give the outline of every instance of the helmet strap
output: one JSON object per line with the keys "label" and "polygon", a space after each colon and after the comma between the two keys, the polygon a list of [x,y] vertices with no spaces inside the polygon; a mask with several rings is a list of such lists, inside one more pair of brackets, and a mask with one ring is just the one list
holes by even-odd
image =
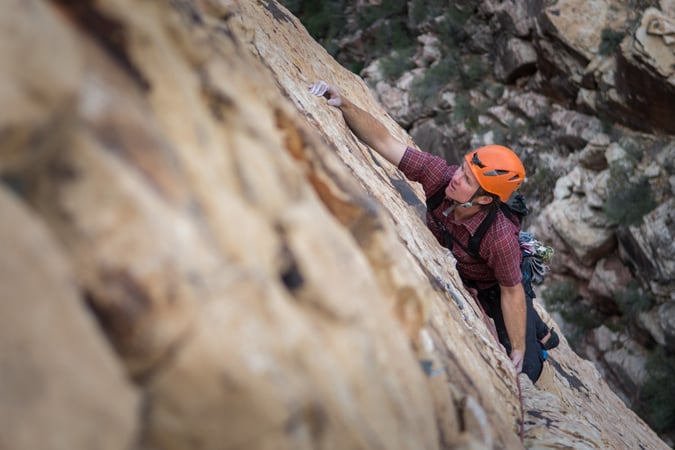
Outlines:
{"label": "helmet strap", "polygon": [[468,208],[475,205],[476,203],[473,202],[474,198],[475,200],[478,195],[479,197],[479,192],[483,191],[479,187],[476,192],[473,195],[468,201],[463,203],[459,203],[459,207],[460,206],[464,208]]}

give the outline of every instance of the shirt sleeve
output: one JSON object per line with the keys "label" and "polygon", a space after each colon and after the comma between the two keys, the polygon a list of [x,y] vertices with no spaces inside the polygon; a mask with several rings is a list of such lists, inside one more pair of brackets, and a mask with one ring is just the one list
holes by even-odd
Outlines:
{"label": "shirt sleeve", "polygon": [[451,166],[442,158],[411,147],[407,147],[398,167],[409,180],[421,183],[427,197],[433,194],[442,186],[448,183],[458,166]]}
{"label": "shirt sleeve", "polygon": [[488,244],[481,249],[487,264],[493,271],[496,281],[501,285],[508,287],[514,286],[522,281],[522,273],[520,268],[522,255],[518,238],[519,228],[508,219],[502,216],[496,227],[491,227],[490,232],[486,234],[483,240],[483,244]]}

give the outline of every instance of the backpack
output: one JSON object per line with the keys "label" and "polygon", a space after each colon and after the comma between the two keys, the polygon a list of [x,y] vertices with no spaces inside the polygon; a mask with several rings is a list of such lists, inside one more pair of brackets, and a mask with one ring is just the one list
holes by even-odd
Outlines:
{"label": "backpack", "polygon": [[[520,228],[523,219],[529,212],[523,195],[517,192],[512,195],[507,202],[499,202],[499,206],[491,208],[485,218],[478,227],[473,235],[469,238],[468,246],[463,245],[457,238],[448,231],[441,221],[436,218],[432,212],[441,204],[445,197],[445,185],[426,200],[427,209],[436,224],[443,233],[443,240],[442,245],[450,249],[454,243],[458,244],[466,253],[476,259],[483,260],[479,253],[481,243],[488,230],[495,220],[499,209],[510,220]],[[526,287],[531,283],[540,284],[549,270],[547,264],[554,252],[552,248],[543,244],[535,238],[532,233],[520,230],[519,241],[522,255],[521,270],[523,274],[523,283]]]}

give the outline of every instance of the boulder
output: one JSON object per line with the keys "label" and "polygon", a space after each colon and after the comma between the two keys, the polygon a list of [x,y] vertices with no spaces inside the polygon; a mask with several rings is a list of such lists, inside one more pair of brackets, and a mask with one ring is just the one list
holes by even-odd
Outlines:
{"label": "boulder", "polygon": [[513,37],[507,39],[499,40],[502,44],[497,52],[497,58],[494,65],[493,72],[496,79],[508,84],[512,83],[520,77],[532,75],[536,70],[537,55],[535,49],[528,41]]}
{"label": "boulder", "polygon": [[433,34],[428,33],[418,36],[417,40],[420,45],[416,53],[413,57],[413,61],[417,67],[427,67],[440,60],[442,56],[440,48],[440,40]]}
{"label": "boulder", "polygon": [[547,117],[551,114],[551,107],[552,103],[550,99],[542,95],[532,92],[526,92],[522,93],[514,92],[508,99],[507,104],[508,108],[536,122],[541,120],[542,118]]}
{"label": "boulder", "polygon": [[662,305],[657,309],[660,327],[663,331],[664,341],[664,345],[671,351],[675,351],[675,304],[671,302]]}
{"label": "boulder", "polygon": [[610,143],[609,136],[603,133],[600,133],[592,138],[579,153],[579,164],[583,167],[595,171],[601,171],[607,169],[608,163],[605,154],[607,148]]}
{"label": "boulder", "polygon": [[655,294],[670,299],[671,301],[675,300],[675,234],[673,214],[674,214],[675,200],[670,199],[645,216],[640,224],[620,229],[618,233],[619,250],[623,259],[635,269],[636,275],[648,283]]}
{"label": "boulder", "polygon": [[440,124],[435,119],[423,119],[415,122],[410,131],[410,135],[418,148],[428,151],[443,157],[448,161],[460,161],[462,156],[464,155],[469,147],[469,143],[461,136],[457,136],[452,129],[446,125]]}
{"label": "boulder", "polygon": [[577,197],[551,203],[545,209],[542,214],[560,237],[567,248],[576,258],[577,262],[587,267],[591,267],[600,259],[608,255],[616,244],[615,239],[615,234],[612,230],[602,227],[591,225],[591,221],[602,222],[605,216],[600,212],[589,209],[584,202]]}
{"label": "boulder", "polygon": [[589,281],[588,287],[589,291],[595,295],[607,298],[612,298],[614,294],[618,291],[624,290],[632,279],[632,275],[628,269],[616,255],[612,254],[607,258],[603,258],[595,265],[592,277]]}
{"label": "boulder", "polygon": [[618,379],[621,386],[625,386],[627,392],[634,391],[640,388],[646,380],[648,375],[645,369],[645,365],[648,354],[647,350],[633,341],[625,340],[620,348],[606,352],[603,357],[605,362],[612,372]]}
{"label": "boulder", "polygon": [[672,111],[672,106],[675,102],[675,18],[655,8],[649,8],[643,12],[640,25],[633,35],[625,38],[621,45],[616,70],[616,89],[622,103],[633,112],[628,123],[638,129],[647,131],[660,130],[670,134],[675,133],[675,124],[667,118]]}
{"label": "boulder", "polygon": [[582,149],[590,142],[597,138],[598,135],[602,133],[602,125],[599,119],[594,117],[558,107],[554,104],[551,116],[551,122],[556,130],[556,141],[573,150]]}

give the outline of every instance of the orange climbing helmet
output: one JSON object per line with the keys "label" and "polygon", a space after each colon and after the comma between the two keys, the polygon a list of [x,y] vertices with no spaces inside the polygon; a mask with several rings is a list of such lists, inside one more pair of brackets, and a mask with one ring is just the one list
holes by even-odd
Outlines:
{"label": "orange climbing helmet", "polygon": [[466,166],[470,168],[481,187],[487,192],[498,196],[502,202],[506,202],[514,191],[519,187],[525,177],[525,169],[519,157],[510,149],[506,147],[498,145],[486,145],[470,152],[465,155]]}

